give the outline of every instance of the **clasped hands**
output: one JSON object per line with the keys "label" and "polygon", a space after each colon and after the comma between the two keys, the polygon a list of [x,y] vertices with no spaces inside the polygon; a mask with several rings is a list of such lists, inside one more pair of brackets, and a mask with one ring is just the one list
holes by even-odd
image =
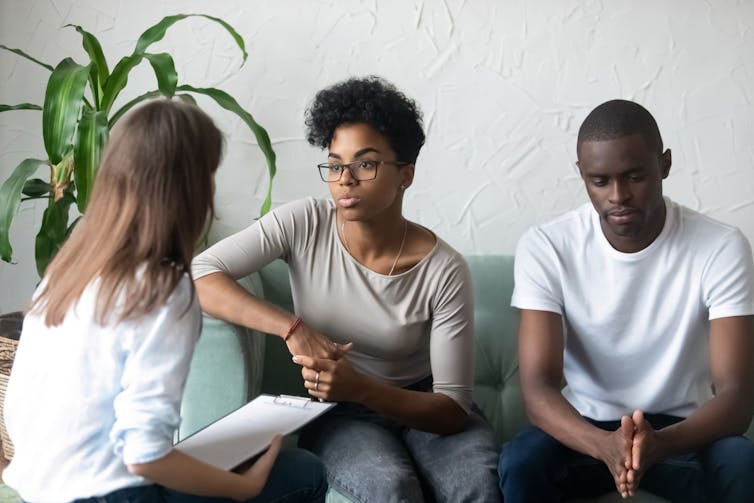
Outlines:
{"label": "clasped hands", "polygon": [[601,460],[605,462],[614,478],[617,490],[623,498],[633,496],[639,487],[640,481],[647,469],[659,459],[657,432],[646,419],[642,411],[636,409],[631,416],[626,415],[621,418],[621,424],[619,428],[609,434],[610,441],[602,446]]}
{"label": "clasped hands", "polygon": [[364,376],[355,371],[344,357],[351,348],[353,343],[338,344],[304,324],[302,322],[288,339],[286,343],[295,363],[301,365],[304,384],[311,396],[326,401],[355,401],[363,389],[362,383]]}

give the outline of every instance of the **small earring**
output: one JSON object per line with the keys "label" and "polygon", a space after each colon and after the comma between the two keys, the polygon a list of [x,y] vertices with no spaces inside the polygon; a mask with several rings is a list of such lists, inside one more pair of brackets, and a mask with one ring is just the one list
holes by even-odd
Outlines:
{"label": "small earring", "polygon": [[405,190],[406,186],[404,185],[400,185],[400,189],[403,190]]}

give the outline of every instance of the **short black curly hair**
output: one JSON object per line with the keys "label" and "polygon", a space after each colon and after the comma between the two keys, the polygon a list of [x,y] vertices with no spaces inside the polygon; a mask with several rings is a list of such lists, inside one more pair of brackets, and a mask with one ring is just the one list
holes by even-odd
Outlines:
{"label": "short black curly hair", "polygon": [[307,139],[310,144],[325,149],[329,147],[336,128],[342,125],[364,123],[370,125],[387,138],[399,161],[414,163],[425,140],[422,123],[422,114],[415,102],[397,89],[394,85],[377,76],[369,76],[362,78],[352,78],[326,88],[318,92],[305,115],[305,123],[307,127]]}
{"label": "short black curly hair", "polygon": [[615,139],[635,134],[639,134],[643,136],[647,146],[656,153],[661,154],[663,150],[663,143],[657,123],[651,113],[641,105],[635,102],[621,99],[614,99],[601,104],[591,111],[580,126],[577,139],[577,146],[586,141],[601,141]]}

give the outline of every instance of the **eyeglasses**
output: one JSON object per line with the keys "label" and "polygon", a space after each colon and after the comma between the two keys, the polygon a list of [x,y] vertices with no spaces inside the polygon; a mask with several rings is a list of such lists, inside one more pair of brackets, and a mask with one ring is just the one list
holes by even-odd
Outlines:
{"label": "eyeglasses", "polygon": [[340,180],[344,171],[347,169],[354,180],[361,181],[368,181],[376,178],[377,173],[377,169],[380,164],[393,164],[397,166],[404,166],[410,164],[409,162],[374,160],[358,160],[346,164],[328,163],[318,164],[317,166],[322,180],[329,183],[336,182]]}

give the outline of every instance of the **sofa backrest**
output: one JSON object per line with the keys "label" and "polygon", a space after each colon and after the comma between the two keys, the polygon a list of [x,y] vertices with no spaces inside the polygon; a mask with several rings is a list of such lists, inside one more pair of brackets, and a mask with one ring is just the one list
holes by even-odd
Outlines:
{"label": "sofa backrest", "polygon": [[[525,425],[527,421],[518,379],[517,350],[518,312],[509,306],[513,285],[513,257],[504,255],[467,256],[472,276],[475,302],[476,370],[474,400],[491,423],[499,441],[505,441]],[[279,337],[268,336],[265,346],[264,367],[262,381],[262,392],[306,395],[303,385],[299,367],[292,362],[289,353]],[[292,312],[293,308],[287,266],[283,261],[276,261],[260,271],[263,291],[266,300]]]}
{"label": "sofa backrest", "polygon": [[[517,357],[517,335],[519,323],[519,312],[509,306],[513,288],[513,257],[506,255],[466,256],[471,271],[474,293],[474,316],[476,344],[476,368],[474,400],[490,422],[500,442],[505,442],[528,423],[519,381]],[[265,347],[264,366],[261,389],[264,393],[308,395],[303,385],[299,367],[292,362],[287,349],[279,337],[267,336]],[[260,275],[265,299],[291,312],[293,308],[287,266],[283,261],[276,261],[261,271]],[[754,421],[753,419],[746,436],[754,440]]]}
{"label": "sofa backrest", "polygon": [[499,441],[504,442],[528,424],[520,386],[517,359],[517,337],[519,325],[519,312],[509,305],[513,289],[513,256],[505,255],[466,256],[471,271],[474,294],[474,326],[476,349],[474,402],[479,406],[493,427]]}

